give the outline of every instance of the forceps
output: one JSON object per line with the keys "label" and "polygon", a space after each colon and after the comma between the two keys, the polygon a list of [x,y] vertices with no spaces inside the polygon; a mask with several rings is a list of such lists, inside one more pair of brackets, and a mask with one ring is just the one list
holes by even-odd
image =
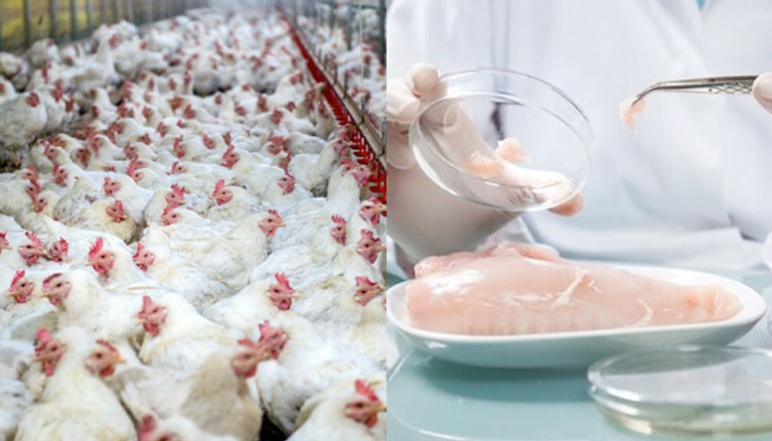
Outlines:
{"label": "forceps", "polygon": [[696,93],[719,94],[723,95],[732,94],[750,94],[757,75],[741,75],[737,76],[709,77],[658,82],[646,88],[635,96],[630,103],[630,107],[634,105],[646,96],[651,93],[660,91],[665,92],[681,92]]}

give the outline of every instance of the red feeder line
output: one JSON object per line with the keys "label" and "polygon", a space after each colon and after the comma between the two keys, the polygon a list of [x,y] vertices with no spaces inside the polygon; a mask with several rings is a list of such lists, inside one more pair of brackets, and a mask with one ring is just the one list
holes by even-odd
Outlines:
{"label": "red feeder line", "polygon": [[[291,22],[285,16],[284,20],[288,27],[292,39],[298,48],[306,62],[307,67],[311,75],[316,82],[325,84],[323,95],[339,125],[344,126],[355,123],[354,119],[350,114],[341,100],[334,91],[332,86],[303,43]],[[357,132],[354,137],[355,144],[352,150],[359,164],[368,164],[372,172],[369,189],[383,203],[387,203],[386,188],[386,172],[374,151],[368,146],[359,126],[357,124]]]}

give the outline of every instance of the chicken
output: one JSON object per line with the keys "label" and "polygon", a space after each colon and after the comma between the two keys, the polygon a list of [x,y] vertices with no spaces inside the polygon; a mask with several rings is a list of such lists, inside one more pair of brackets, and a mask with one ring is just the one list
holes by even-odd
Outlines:
{"label": "chicken", "polygon": [[34,441],[41,440],[62,441],[76,439],[108,439],[118,441],[132,441],[136,439],[136,433],[131,420],[125,412],[116,396],[102,380],[114,372],[116,364],[122,362],[121,354],[108,343],[96,340],[83,328],[64,328],[51,337],[45,329],[38,333],[39,346],[36,350],[36,357],[44,365],[47,378],[44,392],[37,403],[26,410],[21,419],[15,439],[19,441]]}
{"label": "chicken", "polygon": [[343,390],[339,391],[337,387],[331,392],[326,391],[307,401],[301,409],[298,419],[299,429],[287,440],[292,441],[310,441],[317,440],[323,437],[343,441],[382,441],[386,439],[385,432],[378,431],[376,426],[384,417],[381,413],[385,411],[386,407],[371,386],[361,379],[354,381],[354,387],[352,391]]}
{"label": "chicken", "polygon": [[0,440],[7,441],[13,440],[15,435],[18,423],[23,413],[32,403],[32,399],[23,382],[18,379],[18,372],[12,367],[0,362]]}
{"label": "chicken", "polygon": [[75,225],[84,228],[111,234],[128,243],[132,241],[136,234],[137,225],[134,220],[127,215],[123,205],[123,201],[117,199],[113,197],[110,197],[94,201],[84,210],[70,217],[62,220],[68,226]]}
{"label": "chicken", "polygon": [[204,316],[231,329],[237,329],[247,333],[254,329],[256,323],[260,323],[272,319],[281,311],[288,311],[292,304],[292,299],[296,297],[287,277],[281,273],[275,273],[275,284],[268,280],[252,283],[231,297],[222,299],[204,312]]}
{"label": "chicken", "polygon": [[239,340],[237,347],[227,346],[207,356],[200,368],[194,371],[172,373],[148,372],[144,369],[142,378],[126,384],[121,393],[122,400],[139,421],[151,412],[162,418],[181,416],[187,418],[208,433],[221,436],[231,436],[241,441],[253,441],[259,433],[263,416],[259,404],[251,397],[248,382],[259,370],[259,363],[276,357],[281,350],[281,342],[265,339],[255,342],[245,338]]}
{"label": "chicken", "polygon": [[261,363],[261,372],[256,378],[261,399],[271,420],[286,433],[291,433],[295,428],[295,421],[303,402],[312,396],[344,378],[352,378],[365,374],[373,374],[379,370],[371,361],[334,344],[320,336],[315,327],[306,321],[300,321],[290,317],[279,316],[275,319],[272,325],[266,323],[260,326],[261,335],[284,333],[288,336],[282,352],[278,359]]}
{"label": "chicken", "polygon": [[41,134],[47,123],[47,115],[45,107],[40,104],[40,96],[35,92],[28,92],[19,95],[13,99],[0,103],[0,135],[3,147],[11,153],[16,162],[21,163],[15,152],[28,144]]}
{"label": "chicken", "polygon": [[206,229],[190,227],[175,224],[165,228],[163,232],[155,236],[160,245],[166,244],[172,251],[197,264],[216,272],[227,285],[235,290],[246,285],[249,275],[246,269],[251,268],[263,261],[266,255],[266,243],[284,223],[276,211],[271,210],[267,213],[252,215],[237,224],[226,233],[213,235]]}
{"label": "chicken", "polygon": [[89,329],[96,337],[109,341],[122,349],[130,347],[138,347],[142,329],[136,324],[135,319],[141,308],[141,299],[135,294],[110,292],[100,285],[96,277],[84,269],[71,269],[65,273],[56,273],[50,276],[43,282],[42,293],[59,311],[59,326],[78,326]]}
{"label": "chicken", "polygon": [[140,270],[144,271],[152,278],[179,292],[192,304],[200,310],[204,309],[230,294],[229,287],[220,281],[217,274],[192,263],[174,254],[170,253],[168,249],[162,247],[152,248],[147,248],[141,243],[137,243],[136,253],[132,257],[135,264]]}
{"label": "chicken", "polygon": [[143,417],[137,429],[138,441],[168,441],[172,440],[179,441],[239,441],[235,438],[230,436],[219,436],[204,432],[201,428],[188,418],[179,416],[175,416],[158,421],[153,415],[148,414]]}
{"label": "chicken", "polygon": [[243,218],[254,214],[260,211],[260,200],[245,189],[237,186],[225,186],[225,182],[221,179],[215,185],[210,197],[216,203],[206,213],[207,218],[214,221],[220,221]]}
{"label": "chicken", "polygon": [[328,181],[330,177],[342,158],[347,154],[348,148],[343,140],[335,140],[327,143],[318,155],[310,154],[307,153],[293,156],[288,166],[287,172],[296,178],[298,183],[304,188],[310,190],[317,196],[325,195]]}
{"label": "chicken", "polygon": [[179,294],[169,293],[156,302],[146,295],[142,300],[142,309],[135,317],[141,320],[145,335],[139,351],[139,357],[144,363],[158,368],[188,371],[200,368],[209,356],[242,336],[239,332],[231,331],[200,316],[193,306]]}

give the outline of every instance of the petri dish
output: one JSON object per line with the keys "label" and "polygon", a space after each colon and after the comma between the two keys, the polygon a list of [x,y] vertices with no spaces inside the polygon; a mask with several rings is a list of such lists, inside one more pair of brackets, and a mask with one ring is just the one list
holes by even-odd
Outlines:
{"label": "petri dish", "polygon": [[[438,97],[425,105],[410,128],[409,141],[417,163],[429,178],[446,191],[464,199],[501,210],[516,212],[545,210],[568,201],[580,191],[589,174],[594,136],[589,120],[576,103],[558,88],[540,79],[523,73],[494,69],[478,69],[445,75],[441,79],[441,90],[434,94]],[[515,165],[522,171],[559,174],[566,179],[555,180],[548,178],[515,182],[474,172],[466,166],[470,151],[495,150],[499,141],[515,138],[528,159]]]}
{"label": "petri dish", "polygon": [[599,361],[589,368],[588,377],[590,384],[589,393],[603,414],[616,423],[630,430],[641,433],[675,433],[705,436],[723,436],[772,431],[772,352],[760,349],[712,346],[682,346],[671,348],[635,352]]}

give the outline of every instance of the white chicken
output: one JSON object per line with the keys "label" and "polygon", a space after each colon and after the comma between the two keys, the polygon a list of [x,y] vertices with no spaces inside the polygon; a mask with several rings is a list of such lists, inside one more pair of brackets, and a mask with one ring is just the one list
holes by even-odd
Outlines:
{"label": "white chicken", "polygon": [[187,371],[200,368],[208,356],[219,351],[223,346],[227,346],[242,336],[241,332],[233,331],[214,323],[199,315],[195,308],[179,294],[171,293],[154,302],[148,295],[143,298],[141,311],[135,316],[141,320],[145,335],[139,351],[139,357],[144,363],[158,368]]}
{"label": "white chicken", "polygon": [[357,379],[352,390],[343,389],[338,386],[333,386],[331,390],[325,391],[308,400],[301,409],[297,422],[299,429],[287,440],[292,441],[312,441],[320,439],[321,437],[343,441],[386,441],[386,433],[382,430],[386,407],[370,384],[366,383],[363,379]]}
{"label": "white chicken", "polygon": [[207,433],[222,436],[231,436],[240,441],[251,441],[255,440],[262,424],[262,411],[258,403],[252,399],[247,382],[258,371],[260,362],[273,358],[281,350],[280,343],[266,340],[255,342],[245,338],[238,341],[238,345],[228,346],[207,356],[199,369],[194,371],[166,372],[144,369],[137,373],[127,371],[124,375],[143,378],[127,380],[121,394],[122,400],[139,421],[149,414],[164,418],[181,416],[189,419]]}
{"label": "white chicken", "polygon": [[107,342],[97,341],[83,328],[68,328],[60,330],[53,338],[43,329],[38,335],[38,347],[35,355],[45,367],[47,378],[45,388],[39,402],[27,409],[21,418],[15,440],[20,441],[36,441],[41,440],[62,441],[76,439],[108,439],[118,441],[132,441],[137,438],[134,426],[115,395],[102,379],[113,374],[116,364],[122,362],[121,354]]}

